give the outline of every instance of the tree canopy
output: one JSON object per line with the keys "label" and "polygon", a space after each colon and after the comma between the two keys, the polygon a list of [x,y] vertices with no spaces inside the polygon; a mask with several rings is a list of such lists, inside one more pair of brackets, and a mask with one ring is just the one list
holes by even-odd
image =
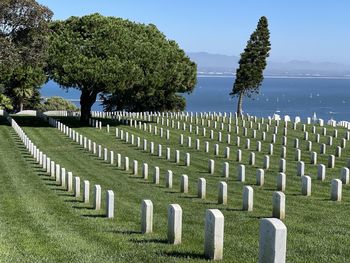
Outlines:
{"label": "tree canopy", "polygon": [[242,113],[242,104],[243,96],[251,97],[253,94],[257,94],[264,78],[263,76],[263,72],[267,64],[266,60],[269,55],[269,53],[271,46],[269,39],[270,33],[269,34],[268,23],[267,18],[263,16],[259,20],[256,30],[252,34],[243,53],[241,55],[238,68],[236,72],[236,78],[233,87],[232,91],[230,95],[239,97],[237,112],[240,116]]}
{"label": "tree canopy", "polygon": [[54,96],[49,98],[48,98],[42,103],[37,107],[37,109],[43,111],[43,112],[48,111],[64,110],[71,111],[77,111],[78,109],[75,104],[61,97]]}
{"label": "tree canopy", "polygon": [[[175,93],[192,92],[196,82],[196,67],[174,41],[167,40],[165,36],[153,25],[145,25],[113,17],[105,17],[98,14],[93,14],[88,16],[78,17],[72,17],[64,21],[55,21],[51,25],[52,32],[49,53],[49,77],[65,88],[71,87],[81,90],[80,104],[81,104],[82,121],[87,121],[90,115],[91,107],[96,100],[97,94],[102,94],[106,101],[106,107],[117,109],[123,108],[137,109],[132,101],[142,101],[143,107],[147,106],[146,100],[153,97],[174,99]],[[119,98],[127,99],[129,102],[121,102]],[[160,109],[159,105],[155,108]]]}
{"label": "tree canopy", "polygon": [[52,16],[52,12],[46,7],[39,4],[34,0],[1,0],[0,5],[0,82],[4,89],[4,93],[11,98],[18,110],[23,109],[23,104],[35,94],[35,89],[44,84],[47,78],[44,69],[47,57],[48,35],[48,23]]}

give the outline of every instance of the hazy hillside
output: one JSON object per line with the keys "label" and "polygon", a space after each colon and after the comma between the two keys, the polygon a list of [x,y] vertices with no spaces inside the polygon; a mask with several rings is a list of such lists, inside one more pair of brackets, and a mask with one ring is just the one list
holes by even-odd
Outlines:
{"label": "hazy hillside", "polygon": [[[337,77],[342,76],[350,76],[350,66],[336,63],[329,62],[315,63],[308,61],[294,60],[284,63],[272,61],[268,61],[268,65],[264,75],[285,76],[311,76],[318,77],[333,76]],[[238,65],[239,57],[217,54],[212,54],[204,52],[187,52],[188,56],[198,65],[198,74],[234,74]]]}

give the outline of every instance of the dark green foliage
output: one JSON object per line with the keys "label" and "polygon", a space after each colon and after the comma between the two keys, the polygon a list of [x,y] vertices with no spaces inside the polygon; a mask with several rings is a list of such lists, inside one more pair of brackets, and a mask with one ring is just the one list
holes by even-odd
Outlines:
{"label": "dark green foliage", "polygon": [[9,98],[5,95],[0,93],[0,110],[12,110],[13,108],[11,99]]}
{"label": "dark green foliage", "polygon": [[27,109],[35,109],[39,106],[41,102],[41,98],[40,89],[38,88],[34,88],[33,91],[32,96],[28,99],[24,101],[23,107]]}
{"label": "dark green foliage", "polygon": [[40,104],[37,108],[39,110],[44,111],[42,112],[49,111],[62,110],[75,111],[79,109],[71,102],[61,97],[54,97],[56,96],[48,98],[45,102],[44,102]]}
{"label": "dark green foliage", "polygon": [[[10,77],[5,83],[6,86],[5,90],[5,94],[13,100],[16,110],[19,111],[23,110],[24,107],[30,107],[35,105],[40,102],[40,94],[38,90],[42,84],[47,81],[47,77],[44,72],[43,68],[37,67],[34,68],[30,66],[22,66],[14,69]],[[36,103],[32,103],[36,101]]]}
{"label": "dark green foliage", "polygon": [[135,89],[132,89],[117,93],[110,95],[106,95],[102,96],[105,111],[113,111],[126,110],[131,112],[152,111],[166,111],[170,110],[175,111],[184,111],[186,104],[186,102],[183,96],[173,93],[167,94],[162,90],[156,90],[153,95],[148,95]]}
{"label": "dark green foliage", "polygon": [[[191,92],[196,82],[196,67],[174,41],[168,41],[162,33],[153,25],[144,25],[113,17],[104,17],[98,14],[81,17],[72,17],[65,21],[58,21],[51,24],[52,31],[50,51],[49,67],[50,77],[62,86],[67,88],[71,87],[81,90],[82,94],[80,99],[82,115],[82,121],[86,121],[90,115],[91,107],[96,100],[96,96],[100,93],[105,93],[104,97],[109,98],[109,94],[113,94],[114,99],[107,100],[106,103],[111,102],[118,103],[105,106],[112,108],[119,107],[121,105],[134,108],[130,103],[118,102],[119,98],[125,98],[129,101],[134,100],[125,94],[132,94],[146,106],[145,100],[153,96],[161,98],[159,94],[164,93],[163,98],[170,98],[177,92]],[[156,104],[155,109],[160,107]]]}
{"label": "dark green foliage", "polygon": [[233,87],[232,91],[230,95],[239,97],[238,107],[237,112],[240,115],[242,112],[242,100],[243,96],[251,97],[253,94],[257,94],[264,78],[263,76],[263,72],[266,66],[266,60],[269,55],[269,52],[271,48],[271,45],[269,41],[269,33],[267,17],[262,16],[259,21],[256,29],[251,36],[244,51],[241,55],[238,68],[236,72],[236,78]]}
{"label": "dark green foliage", "polygon": [[34,0],[1,0],[0,5],[0,82],[5,88],[5,93],[12,98],[17,110],[21,110],[26,101],[32,97],[35,93],[34,89],[39,87],[46,82],[46,76],[44,70],[47,56],[48,36],[48,22],[51,19],[52,13],[49,9],[39,4]]}

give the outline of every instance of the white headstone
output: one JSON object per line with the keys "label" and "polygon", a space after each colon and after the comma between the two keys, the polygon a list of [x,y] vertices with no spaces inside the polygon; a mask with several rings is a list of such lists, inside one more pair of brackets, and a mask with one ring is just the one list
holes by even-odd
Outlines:
{"label": "white headstone", "polygon": [[78,177],[74,177],[74,196],[76,197],[80,197],[80,178]]}
{"label": "white headstone", "polygon": [[172,188],[173,182],[173,172],[170,170],[168,170],[166,176],[166,187],[168,188]]}
{"label": "white headstone", "polygon": [[342,197],[342,181],[338,179],[333,179],[331,182],[331,200],[334,201],[341,201]]}
{"label": "white headstone", "polygon": [[167,235],[168,239],[168,243],[173,244],[179,244],[181,243],[182,233],[182,208],[177,204],[170,204],[168,208],[168,231]]}
{"label": "white headstone", "polygon": [[279,173],[277,177],[277,190],[280,191],[284,192],[286,187],[286,177],[285,173]]}
{"label": "white headstone", "polygon": [[349,184],[349,168],[345,167],[344,167],[342,168],[341,169],[341,180],[343,184]]}
{"label": "white headstone", "polygon": [[227,183],[225,182],[219,182],[218,189],[218,204],[222,204],[226,205],[227,203]]}
{"label": "white headstone", "polygon": [[95,185],[94,188],[94,208],[95,210],[99,210],[101,207],[101,186],[99,185]]}
{"label": "white headstone", "polygon": [[305,172],[305,163],[302,161],[298,161],[297,164],[297,176],[303,176]]}
{"label": "white headstone", "polygon": [[238,181],[243,182],[245,182],[245,165],[241,164],[239,166],[238,164],[237,171],[238,175],[237,176]]}
{"label": "white headstone", "polygon": [[256,176],[256,184],[259,186],[263,186],[264,184],[264,170],[262,169],[257,169]]}
{"label": "white headstone", "polygon": [[153,229],[153,204],[151,200],[142,200],[141,209],[141,233],[144,234],[148,233],[152,233]]}
{"label": "white headstone", "polygon": [[198,198],[203,199],[205,199],[206,195],[206,182],[205,178],[199,178],[198,181],[198,192],[197,194]]}
{"label": "white headstone", "polygon": [[329,155],[328,160],[328,168],[334,168],[335,166],[335,156],[333,155]]}
{"label": "white headstone", "polygon": [[83,202],[85,203],[89,203],[89,197],[90,189],[90,185],[89,181],[85,180],[84,179],[83,186]]}
{"label": "white headstone", "polygon": [[286,255],[287,233],[287,229],[283,222],[278,219],[274,218],[265,218],[260,221],[259,251],[259,263],[286,263]]}
{"label": "white headstone", "polygon": [[153,183],[155,184],[159,184],[159,181],[160,171],[159,167],[155,167],[153,178]]}
{"label": "white headstone", "polygon": [[143,179],[147,180],[148,178],[148,164],[147,163],[143,163],[142,169],[142,173]]}
{"label": "white headstone", "polygon": [[285,194],[282,192],[278,191],[273,193],[273,201],[272,199],[273,208],[272,217],[277,218],[282,220],[285,219]]}
{"label": "white headstone", "polygon": [[243,189],[243,201],[242,210],[245,211],[253,211],[253,194],[254,192],[252,187],[250,186],[244,186]]}
{"label": "white headstone", "polygon": [[211,159],[210,159],[208,163],[208,171],[210,174],[214,174],[215,166],[215,161]]}
{"label": "white headstone", "polygon": [[270,157],[267,155],[265,155],[264,158],[263,169],[267,169],[265,170],[269,169],[270,165]]}
{"label": "white headstone", "polygon": [[182,193],[188,193],[188,177],[187,175],[183,175],[181,176],[180,191]]}
{"label": "white headstone", "polygon": [[109,218],[114,218],[114,192],[111,190],[107,190],[106,195],[106,217]]}
{"label": "white headstone", "polygon": [[224,230],[224,217],[220,210],[216,209],[206,209],[205,224],[205,238],[204,253],[207,258],[213,260],[221,260],[223,257],[223,252]]}
{"label": "white headstone", "polygon": [[302,187],[301,189],[302,195],[306,196],[310,196],[311,194],[311,177],[309,176],[305,176],[305,175],[301,177]]}

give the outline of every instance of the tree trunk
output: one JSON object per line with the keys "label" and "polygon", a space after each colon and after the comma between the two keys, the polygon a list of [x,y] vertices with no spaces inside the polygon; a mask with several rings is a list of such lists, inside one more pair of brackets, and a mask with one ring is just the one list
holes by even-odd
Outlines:
{"label": "tree trunk", "polygon": [[23,111],[23,101],[21,99],[19,103],[20,105],[19,104],[20,107],[20,112]]}
{"label": "tree trunk", "polygon": [[237,107],[237,115],[240,116],[241,116],[243,111],[242,112],[243,97],[243,93],[240,93],[239,96]]}
{"label": "tree trunk", "polygon": [[88,123],[89,119],[91,116],[91,108],[94,103],[95,103],[98,92],[82,89],[80,100],[81,110],[81,114],[80,121],[86,123]]}

